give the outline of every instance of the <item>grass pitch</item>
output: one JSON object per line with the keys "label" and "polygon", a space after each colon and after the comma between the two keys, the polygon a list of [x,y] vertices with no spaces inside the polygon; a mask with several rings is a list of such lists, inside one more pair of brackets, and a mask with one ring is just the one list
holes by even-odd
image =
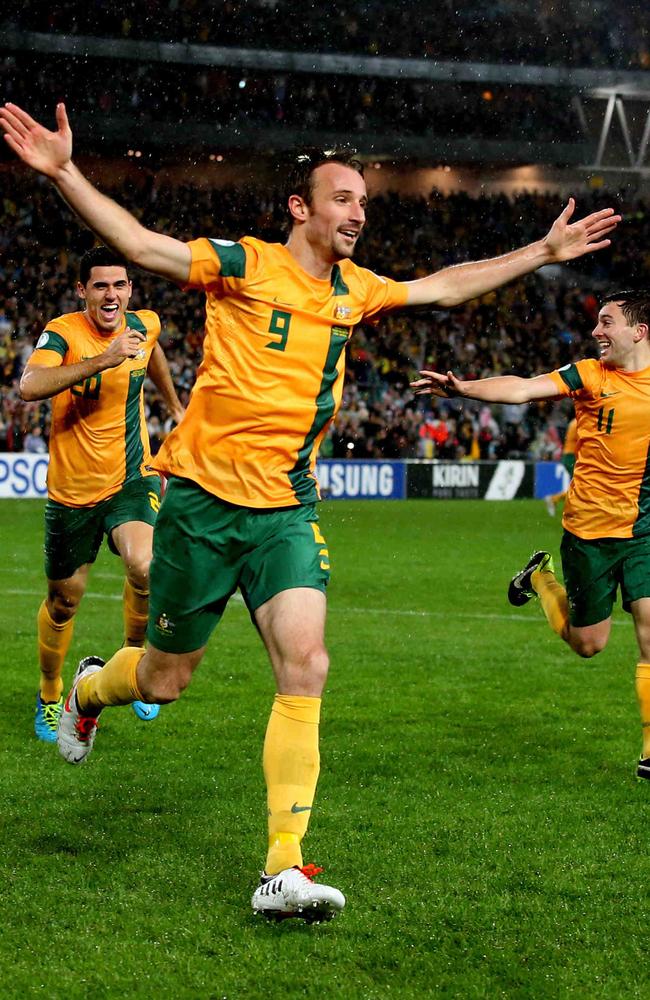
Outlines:
{"label": "grass pitch", "polygon": [[[1,501],[0,512],[4,697],[0,709],[3,799],[1,997],[92,998],[116,997],[205,998],[461,998],[646,997],[646,852],[650,817],[650,784],[633,778],[641,735],[634,691],[635,642],[629,619],[618,611],[609,648],[593,661],[580,661],[549,631],[537,605],[512,610],[504,598],[508,580],[536,547],[558,550],[560,527],[537,502],[329,502],[320,512],[333,563],[328,634],[333,669],[323,710],[321,779],[304,859],[325,865],[325,877],[347,894],[349,904],[340,919],[310,928],[295,920],[275,927],[251,916],[250,899],[265,852],[265,809],[260,750],[274,688],[263,649],[241,603],[232,603],[188,692],[150,724],[139,722],[129,709],[107,710],[90,762],[74,769],[32,736],[32,712],[36,686],[34,619],[42,596],[42,503]],[[77,658],[93,652],[107,657],[121,641],[121,564],[104,549],[91,577],[66,668],[66,688]]]}

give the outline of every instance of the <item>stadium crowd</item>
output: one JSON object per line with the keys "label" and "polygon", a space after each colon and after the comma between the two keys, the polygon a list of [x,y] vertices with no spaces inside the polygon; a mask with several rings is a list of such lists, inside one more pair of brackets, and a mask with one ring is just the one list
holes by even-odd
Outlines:
{"label": "stadium crowd", "polygon": [[[626,217],[610,250],[563,269],[547,269],[473,303],[452,310],[397,312],[377,327],[361,326],[350,343],[343,406],[322,448],[324,457],[433,457],[463,459],[523,456],[557,458],[568,413],[559,405],[485,406],[470,402],[415,400],[407,385],[421,367],[451,368],[471,378],[501,373],[536,375],[593,352],[590,336],[598,308],[597,295],[604,287],[642,281],[650,266],[650,207],[642,202],[609,198]],[[79,308],[75,293],[77,260],[93,240],[47,185],[13,174],[0,200],[0,369],[1,375],[0,450],[44,450],[49,434],[49,403],[23,403],[17,387],[24,364],[48,318]],[[427,199],[388,194],[370,201],[367,226],[356,260],[376,271],[405,281],[455,262],[494,255],[541,237],[562,206],[556,197],[527,193],[510,200],[504,196],[473,198],[463,193],[445,196],[434,190]],[[236,239],[248,233],[282,241],[284,210],[279,194],[250,188],[210,189],[181,185],[160,186],[154,174],[143,171],[138,183],[122,186],[117,193],[146,224],[187,240],[200,234]],[[181,401],[186,403],[201,355],[203,331],[202,297],[178,293],[175,287],[149,274],[135,272],[131,308],[152,308],[162,316],[164,347]],[[147,414],[154,451],[170,428],[162,402],[150,384],[147,395]],[[580,197],[579,211],[586,213],[604,205],[602,194]]]}
{"label": "stadium crowd", "polygon": [[475,0],[459,4],[452,0],[390,4],[377,0],[335,0],[324,9],[321,4],[292,0],[228,0],[218,4],[208,0],[146,0],[121,9],[108,0],[83,5],[71,0],[45,5],[34,0],[5,0],[0,18],[2,28],[166,42],[184,42],[235,47],[346,53],[363,55],[588,67],[650,68],[650,10],[643,4],[614,5],[611,0],[540,0],[539,4],[523,5],[517,0],[493,0],[489,5]]}
{"label": "stadium crowd", "polygon": [[20,73],[15,56],[9,53],[0,63],[0,88],[6,100],[29,106],[34,114],[47,120],[58,100],[66,100],[77,115],[118,118],[141,123],[210,124],[217,144],[220,130],[260,128],[339,131],[342,108],[356,134],[379,134],[395,130],[396,122],[403,136],[458,136],[492,140],[516,137],[544,143],[578,132],[581,124],[563,89],[554,87],[470,84],[436,81],[305,73],[254,72],[215,66],[179,65],[84,56],[20,55]]}

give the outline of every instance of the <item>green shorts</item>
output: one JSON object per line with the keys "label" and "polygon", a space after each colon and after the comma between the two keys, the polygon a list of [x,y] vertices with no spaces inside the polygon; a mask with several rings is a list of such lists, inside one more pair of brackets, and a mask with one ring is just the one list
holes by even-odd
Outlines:
{"label": "green shorts", "polygon": [[565,585],[569,604],[571,624],[577,627],[586,627],[607,619],[611,616],[618,588],[620,587],[624,610],[629,611],[631,602],[650,595],[650,535],[624,539],[610,538],[590,540],[581,539],[564,530],[561,546],[561,556]]}
{"label": "green shorts", "polygon": [[564,467],[567,471],[570,477],[572,477],[574,471],[576,458],[574,453],[567,453],[563,455],[561,460]]}
{"label": "green shorts", "polygon": [[49,499],[45,508],[45,570],[47,578],[51,580],[67,579],[81,566],[95,561],[104,536],[108,535],[108,544],[112,552],[117,553],[112,541],[111,532],[123,523],[140,521],[153,525],[160,505],[161,482],[157,474],[133,480],[124,485],[116,494],[92,506],[77,508],[70,507]]}
{"label": "green shorts", "polygon": [[229,599],[239,587],[250,613],[281,591],[301,587],[324,591],[329,580],[329,557],[326,543],[319,530],[314,504],[278,509],[255,509],[227,504],[187,479],[172,477],[169,483],[155,526],[147,639],[156,649],[175,653],[190,652],[205,645],[223,613]]}

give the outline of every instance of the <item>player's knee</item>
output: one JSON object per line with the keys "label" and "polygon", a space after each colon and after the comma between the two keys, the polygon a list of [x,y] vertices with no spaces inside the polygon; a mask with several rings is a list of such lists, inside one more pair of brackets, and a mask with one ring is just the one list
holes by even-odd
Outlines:
{"label": "player's knee", "polygon": [[324,686],[329,670],[329,657],[326,649],[322,646],[310,654],[307,668],[309,675]]}
{"label": "player's knee", "polygon": [[325,685],[329,668],[329,656],[324,646],[320,645],[300,652],[284,664],[282,672],[284,680],[288,687],[296,693],[303,693],[309,695],[320,695]]}
{"label": "player's knee", "polygon": [[138,680],[140,692],[145,702],[161,704],[168,704],[178,699],[190,682],[192,671],[181,666],[172,671],[158,672],[151,672],[145,671],[141,677],[138,673]]}
{"label": "player's knee", "polygon": [[149,589],[149,570],[150,560],[148,556],[137,556],[130,559],[126,567],[127,577],[132,587],[138,591],[148,593]]}
{"label": "player's knee", "polygon": [[606,647],[607,639],[602,640],[593,638],[580,638],[572,637],[571,644],[573,650],[582,658],[591,658],[598,654]]}
{"label": "player's knee", "polygon": [[52,620],[57,624],[63,624],[73,618],[78,609],[82,594],[72,592],[65,592],[56,590],[49,593],[47,603],[47,610]]}

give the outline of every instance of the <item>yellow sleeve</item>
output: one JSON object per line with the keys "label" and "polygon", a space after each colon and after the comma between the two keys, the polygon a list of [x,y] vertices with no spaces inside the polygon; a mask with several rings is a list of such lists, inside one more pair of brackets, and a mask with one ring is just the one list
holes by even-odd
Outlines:
{"label": "yellow sleeve", "polygon": [[568,364],[549,374],[558,387],[558,396],[565,396],[569,395],[573,398],[586,398],[592,396],[597,391],[600,378],[600,364],[592,359],[583,359],[575,363]]}
{"label": "yellow sleeve", "polygon": [[255,270],[257,262],[257,253],[251,245],[240,242],[201,237],[188,243],[191,254],[191,265],[189,279],[182,289],[201,289],[207,291],[227,290],[240,287],[250,279]]}
{"label": "yellow sleeve", "polygon": [[402,307],[406,304],[408,291],[405,283],[395,281],[389,278],[377,275],[368,269],[359,269],[363,275],[366,293],[366,299],[364,309],[364,321],[372,321],[378,319],[382,313]]}
{"label": "yellow sleeve", "polygon": [[64,358],[68,351],[68,344],[65,336],[53,329],[46,328],[41,335],[27,363],[47,367],[56,367],[62,365]]}
{"label": "yellow sleeve", "polygon": [[566,383],[563,379],[559,371],[555,370],[547,374],[554,382],[557,388],[557,396],[565,396],[569,395],[571,391]]}

